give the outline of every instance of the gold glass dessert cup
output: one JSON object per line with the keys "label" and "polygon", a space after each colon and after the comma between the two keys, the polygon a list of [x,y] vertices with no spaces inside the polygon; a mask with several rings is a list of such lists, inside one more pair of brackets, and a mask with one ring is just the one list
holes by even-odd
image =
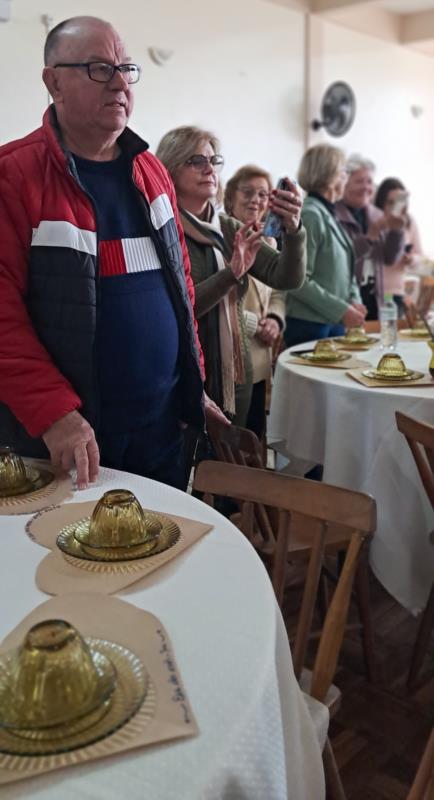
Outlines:
{"label": "gold glass dessert cup", "polygon": [[363,371],[363,375],[367,377],[392,382],[415,380],[423,377],[423,373],[417,372],[407,369],[403,359],[398,353],[386,353],[381,358],[376,368]]}
{"label": "gold glass dessert cup", "polygon": [[360,344],[364,344],[370,342],[370,338],[363,327],[354,327],[347,330],[345,334],[345,340],[351,343]]}
{"label": "gold glass dessert cup", "polygon": [[89,525],[84,528],[76,528],[75,537],[81,544],[91,548],[129,548],[153,543],[159,532],[155,525],[149,524],[140,503],[132,492],[120,489],[107,491],[96,505],[90,519]]}
{"label": "gold glass dessert cup", "polygon": [[10,675],[8,692],[0,695],[0,705],[1,725],[5,727],[29,729],[47,727],[66,723],[90,713],[103,704],[111,695],[115,687],[116,677],[112,664],[98,653],[93,653],[74,627],[62,620],[48,620],[32,627],[27,634],[22,645],[9,657]]}
{"label": "gold glass dessert cup", "polygon": [[330,339],[322,339],[317,342],[312,352],[299,354],[301,358],[308,361],[319,362],[332,362],[347,359],[348,355],[338,352],[335,342]]}
{"label": "gold glass dessert cup", "polygon": [[139,708],[146,694],[148,682],[147,674],[137,656],[119,645],[101,640],[89,638],[84,640],[73,626],[63,620],[47,620],[32,627],[20,647],[0,656],[0,752],[28,755],[38,755],[68,751],[105,737],[124,724]]}
{"label": "gold glass dessert cup", "polygon": [[16,454],[7,446],[0,448],[0,490],[1,496],[7,496],[24,493],[30,488],[24,464],[21,458]]}
{"label": "gold glass dessert cup", "polygon": [[10,447],[0,445],[0,499],[22,495],[38,490],[49,484],[53,479],[53,474],[47,470],[26,467],[21,457],[12,451]]}

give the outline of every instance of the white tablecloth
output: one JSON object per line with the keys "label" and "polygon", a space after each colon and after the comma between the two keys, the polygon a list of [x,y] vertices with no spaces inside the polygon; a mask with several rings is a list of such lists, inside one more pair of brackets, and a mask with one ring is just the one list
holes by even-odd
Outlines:
{"label": "white tablecloth", "polygon": [[[412,455],[404,437],[397,431],[394,413],[398,409],[420,420],[434,424],[434,387],[369,389],[355,382],[345,374],[345,370],[300,366],[288,363],[289,352],[285,351],[279,358],[275,375],[268,431],[269,441],[276,450],[291,459],[324,465],[323,481],[372,494],[377,501],[378,525],[371,547],[371,563],[374,573],[387,590],[406,608],[416,612],[425,606],[434,575],[434,549],[429,543],[429,533],[434,527],[434,516],[421,482]],[[430,353],[426,342],[399,341],[398,349],[408,367],[427,372]],[[382,353],[377,347],[358,356],[376,366]],[[309,349],[310,343],[294,349]]]}
{"label": "white tablecloth", "polygon": [[[201,732],[197,737],[141,750],[63,770],[2,788],[2,800],[24,797],[64,800],[93,799],[172,800],[320,800],[325,796],[321,755],[313,725],[293,673],[286,633],[266,572],[253,549],[239,531],[222,516],[190,496],[157,483],[124,473],[103,470],[98,485],[75,495],[79,501],[97,498],[108,488],[130,488],[147,508],[191,517],[215,524],[215,529],[170,564],[120,594],[125,599],[157,615],[169,633],[178,665]],[[29,516],[0,517],[0,535],[2,547],[0,593],[0,640],[32,609],[48,598],[35,587],[34,570],[47,551],[31,542],[23,530]]]}

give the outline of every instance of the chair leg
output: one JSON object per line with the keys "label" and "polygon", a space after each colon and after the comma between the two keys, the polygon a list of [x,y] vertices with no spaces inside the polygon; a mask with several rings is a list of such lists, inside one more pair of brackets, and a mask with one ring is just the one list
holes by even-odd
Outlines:
{"label": "chair leg", "polygon": [[346,800],[346,796],[333,753],[329,738],[327,738],[323,751],[323,762],[325,775],[326,791],[327,800]]}
{"label": "chair leg", "polygon": [[427,603],[427,604],[422,616],[413,651],[412,659],[407,684],[408,689],[412,689],[414,686],[427,649],[432,629],[434,628],[434,583]]}
{"label": "chair leg", "polygon": [[369,585],[369,556],[366,544],[361,554],[355,577],[355,590],[359,609],[359,613],[362,625],[362,636],[365,664],[368,680],[372,683],[377,683],[379,679],[377,661],[375,656],[374,641],[374,633],[372,620]]}

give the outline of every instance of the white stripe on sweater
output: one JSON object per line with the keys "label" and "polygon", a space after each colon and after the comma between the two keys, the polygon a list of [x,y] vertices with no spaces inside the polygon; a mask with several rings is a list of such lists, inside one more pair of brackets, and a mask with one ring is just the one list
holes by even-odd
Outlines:
{"label": "white stripe on sweater", "polygon": [[130,273],[153,270],[161,269],[161,265],[152,239],[148,237],[142,237],[138,238],[127,238],[121,240],[124,255],[125,259],[127,272]]}

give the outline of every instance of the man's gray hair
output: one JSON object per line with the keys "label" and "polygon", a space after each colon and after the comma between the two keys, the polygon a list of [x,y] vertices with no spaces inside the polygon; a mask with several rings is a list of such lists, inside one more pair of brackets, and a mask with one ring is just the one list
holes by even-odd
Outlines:
{"label": "man's gray hair", "polygon": [[349,155],[346,165],[346,171],[350,174],[359,170],[366,170],[370,172],[375,173],[376,167],[373,161],[364,157],[360,154],[355,154]]}

